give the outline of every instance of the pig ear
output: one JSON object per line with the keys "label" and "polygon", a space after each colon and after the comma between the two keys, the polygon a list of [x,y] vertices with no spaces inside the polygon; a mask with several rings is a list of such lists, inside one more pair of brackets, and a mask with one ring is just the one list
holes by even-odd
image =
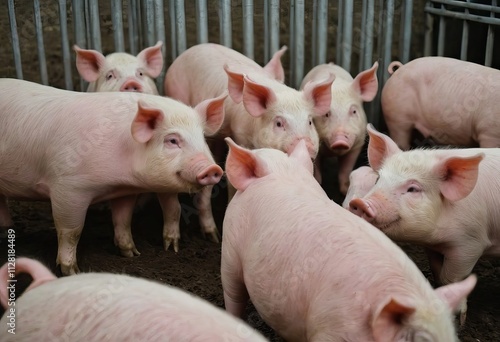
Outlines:
{"label": "pig ear", "polygon": [[261,177],[265,176],[269,173],[265,164],[255,153],[250,150],[241,147],[234,142],[231,138],[227,137],[225,140],[229,147],[229,152],[226,160],[225,169],[228,180],[237,190],[243,191],[255,180]]}
{"label": "pig ear", "polygon": [[164,61],[163,60],[163,56],[161,50],[163,43],[162,41],[158,41],[154,46],[146,48],[140,52],[136,57],[145,65],[147,74],[152,77],[155,78],[159,76],[162,70]]}
{"label": "pig ear", "polygon": [[314,171],[314,167],[310,156],[307,147],[306,143],[304,139],[301,139],[295,146],[293,150],[290,154],[290,158],[291,158],[295,159],[298,163],[305,167],[312,175]]}
{"label": "pig ear", "polygon": [[376,61],[371,68],[366,70],[359,73],[353,81],[352,86],[355,91],[360,94],[363,102],[368,102],[373,100],[376,95],[378,91],[378,81],[377,76],[378,62]]}
{"label": "pig ear", "polygon": [[479,164],[484,157],[484,153],[481,153],[471,157],[450,157],[441,161],[438,165],[435,166],[435,172],[437,172],[441,179],[439,187],[440,191],[444,197],[450,201],[457,201],[467,197],[474,188],[477,181]]}
{"label": "pig ear", "polygon": [[209,136],[213,135],[218,131],[222,124],[224,119],[224,102],[227,97],[227,92],[216,98],[205,100],[197,105],[195,109],[200,115],[205,124],[204,129],[205,135]]}
{"label": "pig ear", "polygon": [[99,78],[100,72],[104,66],[106,61],[105,57],[99,52],[95,50],[88,50],[79,48],[76,44],[73,47],[76,53],[76,66],[79,73],[84,80],[88,82],[94,82]]}
{"label": "pig ear", "polygon": [[230,98],[236,103],[240,103],[243,99],[244,78],[244,74],[234,72],[230,70],[228,65],[226,63],[223,68],[228,76],[228,90]]}
{"label": "pig ear", "polygon": [[306,99],[313,102],[314,106],[314,110],[315,114],[319,116],[325,114],[330,110],[331,100],[331,87],[335,77],[332,73],[328,73],[328,78],[322,81],[316,82],[308,82],[304,87],[303,92]]}
{"label": "pig ear", "polygon": [[393,341],[402,327],[401,322],[415,312],[415,305],[408,300],[391,298],[389,300],[382,304],[375,312],[372,324],[372,329],[374,337],[377,342]]}
{"label": "pig ear", "polygon": [[269,105],[270,105],[276,101],[276,96],[273,90],[252,80],[245,75],[244,78],[243,101],[246,110],[254,117],[259,117],[264,114]]}
{"label": "pig ear", "polygon": [[145,143],[149,141],[152,137],[157,126],[163,121],[164,115],[161,109],[154,108],[148,107],[142,100],[138,100],[138,110],[133,122],[131,128],[132,135],[135,140],[140,143]]}
{"label": "pig ear", "polygon": [[285,73],[283,67],[281,63],[281,58],[283,54],[287,51],[287,47],[285,44],[281,49],[276,52],[268,63],[264,66],[264,70],[270,73],[274,78],[282,83],[284,83],[285,77]]}
{"label": "pig ear", "polygon": [[440,298],[449,306],[450,310],[455,311],[457,310],[461,302],[467,298],[474,288],[477,282],[477,277],[472,274],[464,280],[439,287],[435,291]]}
{"label": "pig ear", "polygon": [[395,142],[386,135],[379,132],[374,128],[372,124],[368,124],[367,129],[369,137],[368,152],[368,158],[370,166],[377,172],[379,171],[385,159],[390,156],[401,151]]}

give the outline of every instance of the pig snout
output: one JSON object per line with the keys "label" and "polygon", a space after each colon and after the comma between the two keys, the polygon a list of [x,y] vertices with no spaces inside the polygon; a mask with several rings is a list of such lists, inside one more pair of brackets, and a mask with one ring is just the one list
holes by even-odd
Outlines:
{"label": "pig snout", "polygon": [[376,215],[375,209],[371,206],[370,206],[369,202],[363,199],[359,198],[353,198],[349,203],[349,211],[360,217],[364,219],[368,222],[372,222],[375,219]]}
{"label": "pig snout", "polygon": [[350,149],[351,147],[350,140],[349,142],[349,137],[345,134],[340,134],[336,135],[333,141],[330,145],[330,149],[335,152],[340,153],[344,152]]}
{"label": "pig snout", "polygon": [[214,164],[207,167],[200,172],[196,177],[199,184],[204,186],[209,185],[214,185],[218,183],[221,179],[223,172],[223,170],[219,166]]}
{"label": "pig snout", "polygon": [[120,91],[123,92],[143,92],[143,88],[141,84],[138,82],[134,80],[128,80],[121,86]]}

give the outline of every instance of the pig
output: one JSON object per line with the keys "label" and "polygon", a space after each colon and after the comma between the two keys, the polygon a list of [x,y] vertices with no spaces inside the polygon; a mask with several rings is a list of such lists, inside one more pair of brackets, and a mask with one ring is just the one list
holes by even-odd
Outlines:
{"label": "pig", "polygon": [[315,117],[314,121],[321,143],[320,151],[315,166],[315,175],[321,184],[322,179],[321,174],[321,162],[324,157],[338,157],[339,164],[338,173],[340,192],[345,195],[349,185],[349,176],[364,146],[366,135],[367,118],[362,103],[372,101],[378,92],[378,83],[377,76],[378,62],[375,62],[371,68],[361,72],[354,78],[344,69],[332,63],[317,65],[302,80],[301,88],[305,87],[308,82],[319,80],[329,73],[335,75],[335,80],[331,87],[332,96],[330,110],[323,115]]}
{"label": "pig", "polygon": [[[402,150],[410,150],[412,129],[416,129],[426,138],[430,139],[437,144],[467,147],[500,147],[500,121],[496,119],[500,113],[497,96],[500,91],[500,71],[473,63],[445,57],[421,57],[403,65],[397,62],[392,63],[389,70],[392,74],[382,89],[381,100],[382,111],[390,136]],[[395,72],[395,67],[399,67]]]}
{"label": "pig", "polygon": [[95,50],[82,49],[76,45],[73,47],[76,53],[76,63],[77,69],[81,77],[90,84],[87,89],[88,92],[110,92],[114,91],[137,92],[158,95],[158,91],[153,79],[159,76],[163,68],[163,58],[161,50],[163,43],[159,40],[156,45],[144,49],[136,56],[121,52],[116,52],[105,56],[101,53]]}
{"label": "pig", "polygon": [[[207,43],[193,46],[178,56],[168,69],[165,78],[165,94],[192,106],[203,100],[228,90],[229,96],[224,105],[225,115],[222,127],[214,138],[214,144],[220,144],[222,137],[231,136],[240,144],[248,148],[268,147],[290,152],[300,139],[306,139],[311,159],[316,157],[319,145],[319,138],[312,121],[314,117],[325,114],[329,109],[331,97],[330,87],[335,77],[326,75],[326,79],[311,83],[300,92],[283,84],[284,74],[280,61],[281,55],[286,51],[286,47],[275,53],[270,62],[264,67],[240,53],[222,45]],[[208,233],[218,231],[209,209],[211,189],[207,188],[200,193],[200,220],[203,230]],[[216,154],[216,160],[223,162],[223,156]]]}
{"label": "pig", "polygon": [[[0,223],[4,225],[12,222],[7,209],[6,198],[25,200],[50,200],[58,241],[57,261],[64,275],[77,273],[76,248],[84,223],[86,210],[90,204],[110,200],[113,222],[115,229],[115,242],[122,255],[129,257],[139,254],[132,239],[130,221],[137,194],[146,192],[173,193],[197,191],[204,186],[217,184],[224,172],[214,161],[204,137],[204,133],[212,133],[218,130],[223,121],[223,103],[226,97],[205,100],[193,109],[175,100],[149,94],[113,92],[105,93],[84,93],[62,90],[30,82],[12,79],[0,79],[0,134],[2,141],[0,148]],[[164,244],[170,243],[168,231],[164,231]]]}
{"label": "pig", "polygon": [[[27,273],[33,277],[33,284],[14,302],[8,302],[7,288],[14,283],[8,283],[8,263],[0,269],[1,290],[0,295],[6,312],[0,322],[2,328],[3,342],[59,341],[218,341],[265,342],[265,338],[241,320],[235,318],[223,310],[194,295],[172,286],[123,274],[99,273],[87,273],[57,279],[43,264],[33,259],[19,258],[15,261],[15,274]],[[15,318],[12,324],[9,316],[11,309],[14,309]]]}
{"label": "pig", "polygon": [[313,166],[304,141],[298,143],[289,156],[275,149],[248,150],[237,145],[227,138],[230,149],[226,162],[226,175],[237,191],[227,208],[223,224],[221,275],[226,310],[241,318],[249,298],[262,318],[287,341],[456,341],[452,311],[457,303],[467,296],[476,284],[474,274],[463,281],[433,290],[428,281],[404,252],[385,235],[360,218],[331,201],[313,176]]}
{"label": "pig", "polygon": [[[445,149],[416,149],[403,152],[393,140],[386,135],[378,132],[369,124],[368,131],[369,135],[368,156],[370,165],[379,175],[377,182],[367,194],[350,202],[350,211],[362,217],[395,241],[408,242],[424,246],[427,250],[431,269],[437,284],[448,284],[459,281],[468,276],[481,256],[500,256],[500,199],[497,195],[500,190],[500,149],[493,148]],[[461,324],[465,323],[467,303],[463,302],[459,311]]]}
{"label": "pig", "polygon": [[378,177],[378,173],[374,171],[371,167],[367,166],[361,166],[350,173],[349,178],[349,187],[346,195],[342,204],[342,207],[349,210],[349,204],[352,199],[362,197],[368,193],[370,189],[374,186],[376,182]]}

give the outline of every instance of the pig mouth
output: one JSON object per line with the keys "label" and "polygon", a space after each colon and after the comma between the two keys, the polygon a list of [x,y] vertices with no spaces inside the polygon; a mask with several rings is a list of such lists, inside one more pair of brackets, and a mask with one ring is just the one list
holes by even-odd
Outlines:
{"label": "pig mouth", "polygon": [[388,223],[384,223],[382,224],[378,222],[374,223],[374,226],[375,224],[377,228],[383,232],[387,231],[389,229],[393,226],[397,224],[401,221],[401,217],[399,217],[394,220]]}

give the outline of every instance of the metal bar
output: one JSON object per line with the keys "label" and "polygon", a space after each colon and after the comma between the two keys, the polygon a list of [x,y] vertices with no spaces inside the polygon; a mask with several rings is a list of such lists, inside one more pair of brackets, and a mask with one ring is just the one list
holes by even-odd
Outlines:
{"label": "metal bar", "polygon": [[364,59],[365,55],[363,51],[365,47],[365,40],[367,39],[366,35],[367,29],[366,31],[367,19],[367,6],[368,8],[367,0],[363,0],[362,3],[361,27],[360,30],[361,30],[359,47],[360,47],[359,56],[359,72],[363,70],[364,64]]}
{"label": "metal bar", "polygon": [[[467,20],[463,20],[463,25],[461,46],[460,60],[467,60],[468,49],[469,31],[469,24]],[[469,13],[469,9],[465,7],[465,13],[467,14]],[[470,0],[465,0],[468,1]]]}
{"label": "metal bar", "polygon": [[279,40],[280,18],[279,14],[280,12],[280,0],[270,0],[270,7],[269,11],[270,19],[270,55],[274,54],[275,52],[279,50]]}
{"label": "metal bar", "polygon": [[430,2],[437,3],[446,5],[450,5],[463,8],[473,9],[486,11],[496,13],[500,13],[500,8],[497,6],[493,5],[493,6],[474,3],[461,1],[451,0],[433,0]]}
{"label": "metal bar", "polygon": [[177,38],[177,46],[176,48],[177,54],[180,54],[186,50],[187,41],[186,40],[186,34],[185,13],[184,0],[175,0],[175,16],[176,30],[175,30]]}
{"label": "metal bar", "polygon": [[226,46],[230,48],[232,47],[232,34],[231,11],[231,0],[220,0],[219,5],[220,32],[220,40],[222,45]]}
{"label": "metal bar", "polygon": [[344,13],[344,9],[343,3],[344,5],[344,0],[338,0],[338,16],[337,14],[338,19],[337,36],[336,57],[335,63],[338,65],[342,65],[342,61],[343,53],[342,54],[343,46],[343,42],[342,37],[343,39]]}
{"label": "metal bar", "polygon": [[375,16],[374,7],[374,0],[368,0],[367,5],[367,10],[365,32],[364,30],[363,36],[365,37],[364,41],[363,58],[363,62],[364,64],[362,70],[365,70],[371,67],[372,63],[373,54],[374,22],[374,14]]}
{"label": "metal bar", "polygon": [[313,0],[313,6],[312,27],[312,39],[311,43],[312,57],[312,65],[314,66],[318,64],[317,61],[317,37],[318,25],[317,21],[318,11],[318,0]]}
{"label": "metal bar", "polygon": [[111,0],[111,15],[113,27],[114,47],[116,52],[125,52],[124,43],[123,27],[122,12],[123,14],[122,5],[122,0]]}
{"label": "metal bar", "polygon": [[243,51],[244,55],[245,55],[251,59],[254,59],[254,21],[253,23],[254,7],[253,0],[243,0],[242,3],[243,27]]}
{"label": "metal bar", "polygon": [[304,45],[304,21],[305,15],[304,11],[305,7],[305,0],[296,0],[295,5],[295,37],[296,43],[295,60],[296,62],[295,67],[294,80],[292,80],[292,87],[298,88],[299,87],[304,75],[304,54],[305,50]]}
{"label": "metal bar", "polygon": [[[102,52],[101,39],[99,16],[98,1],[96,0],[89,0],[90,24],[91,22],[91,42],[93,49],[97,50]],[[60,4],[61,4],[63,0],[60,0]],[[66,23],[66,21],[63,22]]]}
{"label": "metal bar", "polygon": [[19,79],[23,79],[22,64],[20,51],[18,31],[17,30],[17,26],[15,14],[15,9],[14,0],[8,0],[8,7],[10,26],[12,42],[12,46],[16,71],[16,77]]}
{"label": "metal bar", "polygon": [[383,76],[384,74],[383,84],[387,81],[389,74],[386,72],[387,68],[391,61],[392,38],[393,34],[393,28],[394,0],[387,0],[387,11],[388,15],[386,17],[385,29],[384,44],[383,61],[382,70],[384,71]]}
{"label": "metal bar", "polygon": [[67,15],[66,0],[59,0],[59,10],[60,28],[61,36],[63,64],[65,79],[65,86],[67,90],[73,90],[72,74],[71,69],[72,65],[70,51],[69,46],[69,42],[67,26]]}
{"label": "metal bar", "polygon": [[[488,25],[488,29],[486,45],[485,56],[485,66],[491,67],[493,55],[494,35],[494,29],[492,25]],[[492,0],[492,5],[496,7],[497,3],[497,0]],[[495,15],[493,11],[490,13],[490,17],[495,17]]]}
{"label": "metal bar", "polygon": [[197,32],[197,43],[208,43],[208,22],[207,1],[205,0],[196,0],[196,10]]}
{"label": "metal bar", "polygon": [[154,5],[153,0],[144,0],[143,4],[144,4],[144,32],[146,40],[145,45],[148,47],[155,45],[155,40],[154,9]]}
{"label": "metal bar", "polygon": [[176,22],[176,0],[170,0],[169,3],[169,12],[171,39],[171,51],[173,61],[178,55],[177,46]]}
{"label": "metal bar", "polygon": [[[443,56],[444,54],[444,48],[446,32],[446,18],[443,16],[441,16],[439,22],[438,42],[437,53],[438,56]],[[444,9],[444,5],[440,5],[443,7]]]}
{"label": "metal bar", "polygon": [[[154,10],[155,26],[156,36],[158,41],[162,41],[163,43],[161,50],[162,52],[164,62],[165,60],[166,53],[165,38],[165,30],[164,9],[163,0],[154,0]],[[164,88],[163,90],[164,82],[163,83],[166,69],[165,64],[159,77],[157,77],[156,82],[157,87],[160,94],[164,94]]]}
{"label": "metal bar", "polygon": [[[268,33],[270,30],[269,5],[269,1],[271,0],[264,0],[263,4],[264,4],[263,14],[264,22],[264,61],[262,62],[268,61],[270,58],[270,54],[269,50],[270,44],[270,38]],[[292,27],[292,23],[290,23],[290,27]],[[295,0],[291,0],[292,3]]]}
{"label": "metal bar", "polygon": [[327,55],[328,31],[328,0],[318,0],[317,25],[317,35],[316,33],[317,43],[316,64],[321,64],[326,63]]}
{"label": "metal bar", "polygon": [[290,82],[295,79],[295,68],[296,62],[295,58],[296,52],[295,54],[296,49],[295,32],[295,0],[290,0],[289,17],[289,21],[290,21],[289,25],[290,29],[289,42],[289,49],[290,63],[289,76]]}
{"label": "metal bar", "polygon": [[[82,48],[86,48],[87,44],[86,43],[85,27],[84,14],[84,5],[83,0],[72,0],[72,7],[74,28],[74,32],[75,44]],[[80,77],[80,90],[83,91],[87,89],[87,83],[84,79]]]}
{"label": "metal bar", "polygon": [[346,1],[344,9],[344,26],[342,42],[342,55],[343,53],[342,62],[342,66],[345,70],[350,71],[352,50],[352,44],[353,24],[352,26],[353,18],[353,7],[354,1]]}
{"label": "metal bar", "polygon": [[400,45],[400,60],[403,64],[407,63],[410,59],[411,40],[412,26],[412,20],[413,0],[405,0],[404,5],[404,19],[401,20],[401,24],[402,28],[401,30],[403,34],[399,36],[402,37],[402,41]]}
{"label": "metal bar", "polygon": [[434,24],[434,15],[427,13],[426,16],[426,29],[424,43],[424,56],[429,56],[433,54],[432,51],[433,36],[434,28],[433,30]]}
{"label": "metal bar", "polygon": [[47,66],[45,54],[43,35],[43,29],[41,19],[40,8],[40,4],[39,0],[34,0],[33,4],[34,6],[34,17],[36,32],[37,42],[38,56],[40,71],[41,81],[43,85],[48,85],[48,79]]}
{"label": "metal bar", "polygon": [[128,27],[129,41],[129,45],[130,53],[134,55],[138,55],[138,34],[137,29],[138,25],[137,20],[137,4],[136,0],[129,0],[128,7]]}
{"label": "metal bar", "polygon": [[448,10],[426,7],[425,11],[429,13],[438,15],[442,17],[449,17],[459,19],[472,21],[481,23],[486,24],[496,25],[500,25],[500,18],[485,17],[474,15],[467,15],[463,13],[453,12]]}

